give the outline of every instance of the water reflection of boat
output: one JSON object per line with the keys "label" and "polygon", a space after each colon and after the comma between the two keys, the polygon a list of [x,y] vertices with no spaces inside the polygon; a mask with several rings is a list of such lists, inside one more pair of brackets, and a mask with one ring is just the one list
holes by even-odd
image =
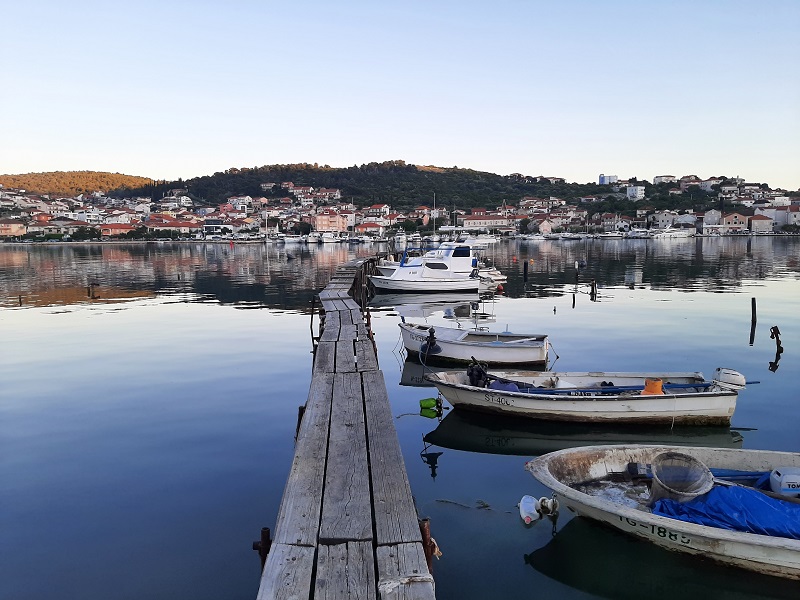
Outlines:
{"label": "water reflection of boat", "polygon": [[431,373],[438,372],[452,368],[447,366],[435,367],[427,366],[422,364],[416,359],[406,358],[402,367],[400,383],[401,386],[420,387],[434,387],[433,383],[425,380],[423,375]]}
{"label": "water reflection of boat", "polygon": [[682,597],[689,598],[767,598],[782,599],[797,598],[797,583],[723,567],[703,558],[671,552],[629,537],[612,529],[582,518],[572,518],[543,546],[524,555],[524,562],[546,577],[596,597],[630,600]]}
{"label": "water reflection of boat", "polygon": [[535,456],[566,448],[589,445],[653,443],[675,445],[737,448],[742,446],[743,436],[727,427],[670,426],[630,426],[583,423],[563,423],[528,420],[493,414],[462,411],[455,409],[446,416],[435,430],[423,437],[426,442],[445,448],[484,453]]}
{"label": "water reflection of boat", "polygon": [[375,296],[369,303],[370,308],[390,308],[396,310],[402,317],[414,317],[425,318],[437,313],[443,313],[446,318],[465,317],[470,316],[470,303],[479,300],[478,294],[450,293],[452,294],[383,294]]}

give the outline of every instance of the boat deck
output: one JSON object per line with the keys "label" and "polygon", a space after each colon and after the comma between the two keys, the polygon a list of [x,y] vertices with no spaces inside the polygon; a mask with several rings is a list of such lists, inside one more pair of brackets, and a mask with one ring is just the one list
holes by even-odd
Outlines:
{"label": "boat deck", "polygon": [[433,581],[425,554],[422,534],[393,420],[384,378],[379,368],[375,349],[359,305],[348,293],[364,277],[361,261],[340,267],[328,286],[319,294],[325,322],[315,350],[312,381],[298,433],[294,458],[280,507],[274,539],[262,573],[258,599],[335,599],[342,598],[431,600],[435,598]]}

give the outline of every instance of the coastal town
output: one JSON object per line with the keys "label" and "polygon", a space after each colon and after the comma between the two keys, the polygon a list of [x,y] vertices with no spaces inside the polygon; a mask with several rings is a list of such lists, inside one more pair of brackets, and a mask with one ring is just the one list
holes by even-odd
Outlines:
{"label": "coastal town", "polygon": [[[192,198],[184,187],[169,189],[161,198],[139,197],[116,197],[101,190],[68,198],[39,194],[0,186],[0,239],[41,241],[155,239],[203,240],[229,239],[244,240],[282,240],[286,235],[306,238],[315,231],[317,241],[384,240],[396,233],[426,229],[480,231],[501,235],[580,233],[621,235],[635,232],[676,229],[700,235],[795,233],[800,231],[800,198],[795,193],[736,178],[661,175],[651,182],[600,174],[598,181],[605,193],[571,199],[525,196],[502,202],[502,206],[463,208],[422,203],[410,210],[400,211],[383,202],[361,207],[347,200],[341,189],[322,188],[285,182],[264,182],[260,186],[265,196],[233,195],[221,203],[205,205]],[[704,210],[684,209],[655,209],[646,192],[654,186],[677,198],[700,190],[718,206]],[[593,207],[610,198],[631,201],[636,209],[623,212],[601,212]],[[564,179],[553,177],[530,178],[513,173],[510,178],[560,183]]]}

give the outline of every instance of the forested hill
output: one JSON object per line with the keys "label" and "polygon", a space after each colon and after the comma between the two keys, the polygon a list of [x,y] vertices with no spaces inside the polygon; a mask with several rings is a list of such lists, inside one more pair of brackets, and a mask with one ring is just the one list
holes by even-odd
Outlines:
{"label": "forested hill", "polygon": [[[504,200],[510,204],[515,204],[524,196],[554,196],[565,199],[609,192],[608,188],[592,184],[568,184],[532,183],[529,179],[464,169],[414,166],[399,160],[344,168],[335,168],[313,164],[278,165],[233,169],[207,176],[159,185],[154,196],[159,196],[170,187],[184,188],[196,200],[208,203],[218,203],[233,195],[270,196],[287,195],[287,191],[279,188],[281,182],[291,182],[296,186],[311,186],[315,188],[335,188],[341,190],[343,198],[361,207],[379,203],[386,203],[399,210],[432,204],[435,192],[437,205],[442,207],[455,206],[462,208],[500,206]],[[276,183],[276,189],[270,192],[262,190],[261,183]]]}
{"label": "forested hill", "polygon": [[[524,196],[548,197],[553,196],[567,200],[592,195],[609,194],[609,187],[592,184],[551,183],[545,179],[537,183],[531,177],[507,176],[467,169],[415,166],[399,160],[341,168],[309,164],[273,165],[249,168],[233,168],[207,176],[184,180],[154,182],[148,178],[111,173],[87,171],[36,173],[21,175],[0,175],[0,184],[10,188],[20,188],[32,193],[70,197],[99,190],[115,196],[147,196],[158,199],[174,188],[187,189],[190,196],[200,203],[215,204],[235,195],[266,196],[284,196],[289,193],[280,187],[281,182],[291,182],[296,186],[340,189],[344,199],[361,207],[379,203],[390,204],[395,210],[405,210],[421,205],[432,205],[435,192],[437,206],[466,208],[481,207],[493,208],[505,202],[515,204]],[[273,191],[262,190],[262,183],[277,183]]]}
{"label": "forested hill", "polygon": [[72,197],[97,191],[108,192],[112,190],[137,188],[141,188],[151,183],[149,178],[113,173],[89,171],[58,171],[15,175],[0,175],[0,184],[7,188],[23,189],[31,193],[63,197]]}

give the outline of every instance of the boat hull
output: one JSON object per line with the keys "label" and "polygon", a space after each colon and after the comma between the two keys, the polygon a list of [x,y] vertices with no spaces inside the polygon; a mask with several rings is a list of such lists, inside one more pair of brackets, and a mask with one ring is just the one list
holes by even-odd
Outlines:
{"label": "boat hull", "polygon": [[623,505],[600,496],[589,495],[573,488],[570,484],[603,479],[611,472],[624,472],[629,463],[652,463],[652,459],[663,452],[675,451],[692,456],[711,468],[763,471],[769,471],[777,467],[800,467],[800,454],[754,450],[718,448],[696,448],[681,446],[589,446],[558,451],[530,461],[526,467],[539,482],[552,490],[560,505],[559,510],[566,508],[581,516],[604,523],[628,534],[644,539],[668,550],[705,556],[718,562],[765,574],[792,579],[800,579],[800,540],[746,533],[690,523],[656,515],[636,507]]}
{"label": "boat hull", "polygon": [[480,279],[467,277],[461,278],[431,278],[403,279],[374,275],[369,278],[377,291],[393,293],[436,293],[456,291],[478,293],[480,285]]}
{"label": "boat hull", "polygon": [[406,323],[399,323],[406,352],[411,356],[419,356],[422,345],[428,342],[429,331],[433,328],[436,338],[436,343],[439,347],[438,353],[424,355],[425,363],[469,363],[474,359],[493,365],[545,364],[548,357],[549,344],[546,336],[539,334],[518,334],[483,332]]}
{"label": "boat hull", "polygon": [[[572,396],[567,388],[559,392],[534,394],[501,390],[469,385],[465,373],[458,371],[447,371],[426,376],[453,407],[515,415],[545,420],[593,422],[668,423],[704,425],[729,425],[734,412],[738,393],[721,389],[694,393],[667,393],[656,395],[632,395],[612,394],[600,395],[577,392]],[[605,372],[592,375],[617,382],[631,383],[635,380],[658,379],[675,383],[702,382],[701,374],[651,373],[638,374]],[[499,377],[516,381],[525,379],[529,374],[541,375],[545,372],[522,372],[518,373],[495,373]],[[581,373],[553,374],[565,380],[580,381]]]}

